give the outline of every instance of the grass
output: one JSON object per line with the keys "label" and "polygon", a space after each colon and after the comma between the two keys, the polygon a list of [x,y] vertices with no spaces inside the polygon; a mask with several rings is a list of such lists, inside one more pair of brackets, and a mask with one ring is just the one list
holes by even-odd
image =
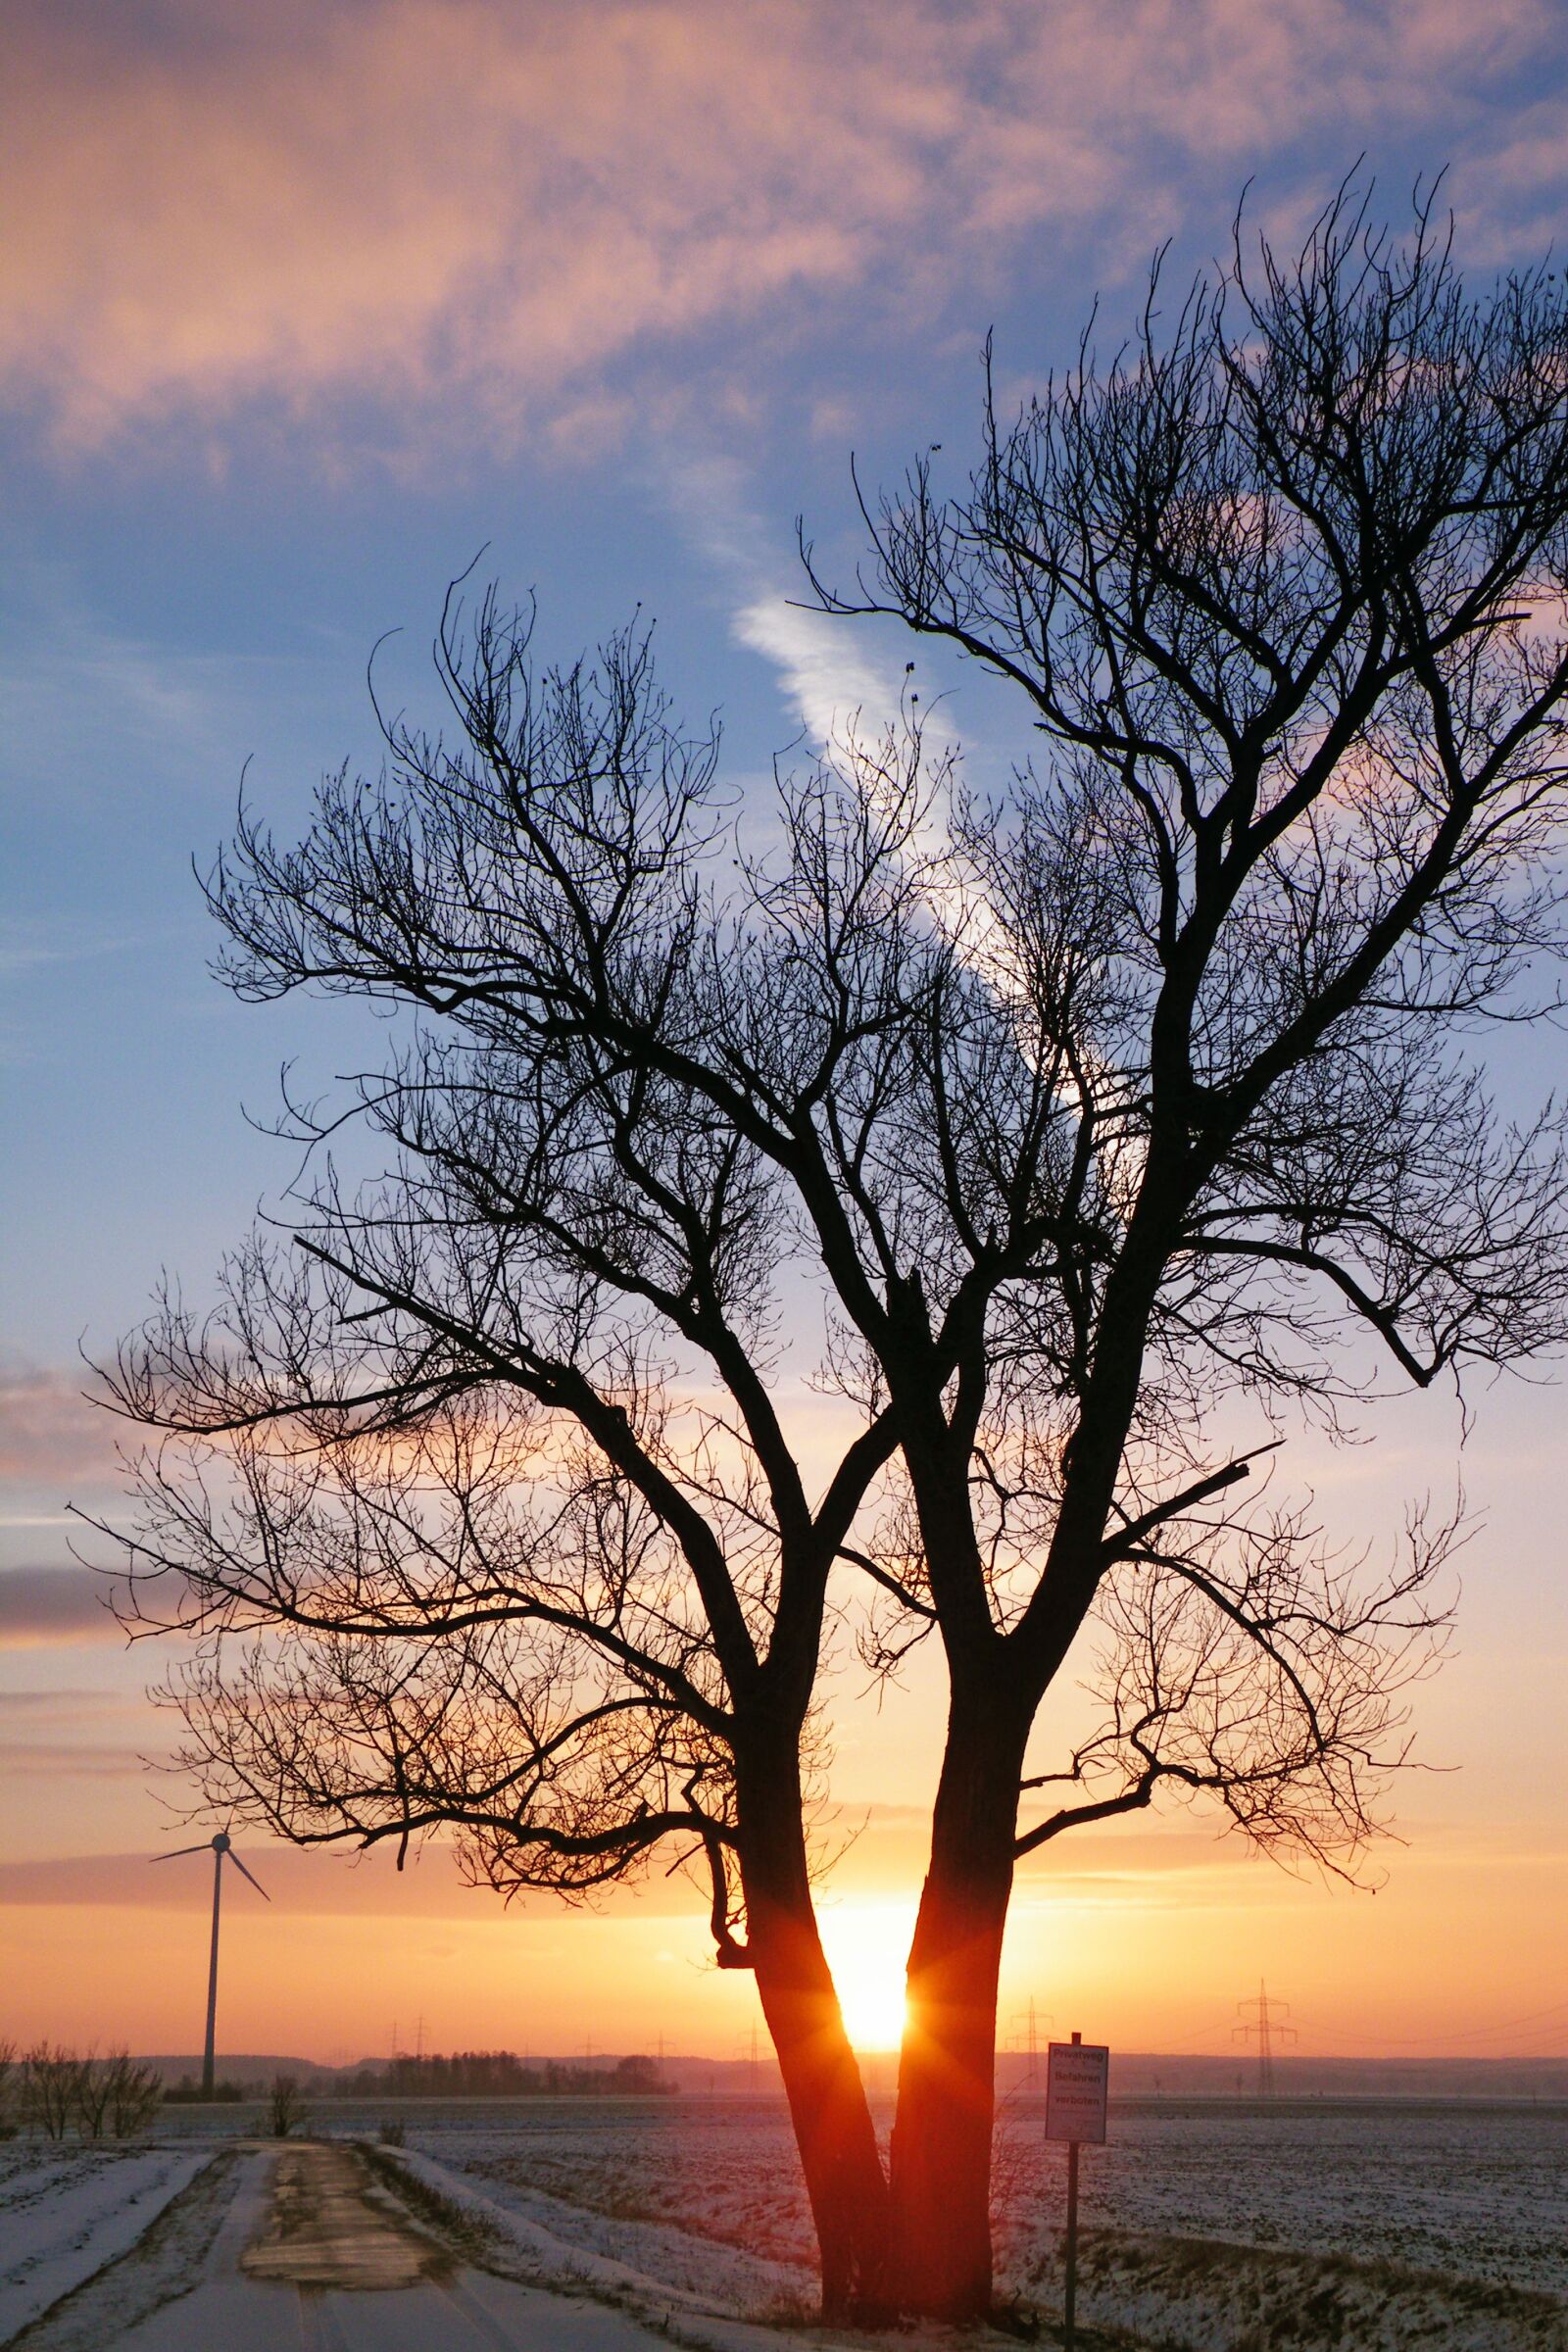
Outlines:
{"label": "grass", "polygon": [[[1490,2323],[1498,2343],[1561,2346],[1563,2306],[1549,2293],[1399,2265],[1395,2261],[1239,2244],[1235,2241],[1096,2231],[1080,2238],[1080,2295],[1113,2310],[1124,2295],[1141,2305],[1140,2326],[1152,2326],[1151,2304],[1166,2306],[1169,2325],[1180,2329],[1195,2308],[1235,2331],[1225,2338],[1234,2352],[1354,2352],[1364,2337],[1368,2312],[1405,2313],[1411,2341],[1454,2341],[1456,2325],[1469,2342],[1474,2322]],[[1054,2317],[1037,2311],[1044,2342],[1060,2341]],[[1080,2328],[1085,2347],[1098,2339]]]}
{"label": "grass", "polygon": [[382,2145],[364,2141],[357,2143],[359,2152],[374,2177],[414,2216],[440,2234],[456,2254],[484,2268],[501,2235],[493,2222],[425,2181]]}

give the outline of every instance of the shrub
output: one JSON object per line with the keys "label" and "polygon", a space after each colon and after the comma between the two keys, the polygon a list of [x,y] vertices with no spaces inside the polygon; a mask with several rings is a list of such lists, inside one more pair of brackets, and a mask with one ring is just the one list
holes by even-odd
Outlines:
{"label": "shrub", "polygon": [[151,2068],[132,2060],[125,2049],[110,2050],[103,2063],[108,2130],[115,2138],[128,2138],[139,2134],[151,2122],[163,2097],[161,2081]]}
{"label": "shrub", "polygon": [[84,2068],[91,2065],[64,2046],[41,2040],[26,2051],[22,2070],[22,2117],[27,2128],[54,2141],[62,2140],[74,2124],[79,2129],[81,2081]]}
{"label": "shrub", "polygon": [[270,2121],[271,2135],[280,2138],[288,2136],[295,2125],[303,2120],[305,2110],[298,2081],[291,2076],[280,2074],[273,2078],[269,2096]]}

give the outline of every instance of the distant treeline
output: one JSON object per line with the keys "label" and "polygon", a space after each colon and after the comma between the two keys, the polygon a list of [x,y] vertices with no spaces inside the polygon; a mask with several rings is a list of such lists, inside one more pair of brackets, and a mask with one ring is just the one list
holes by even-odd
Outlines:
{"label": "distant treeline", "polygon": [[[301,2088],[312,2101],[391,2097],[454,2098],[484,2097],[673,2095],[677,2088],[650,2056],[634,2055],[599,2063],[521,2059],[512,2051],[473,2051],[449,2054],[398,2055],[386,2063],[370,2062],[339,2069],[305,2068]],[[210,2097],[220,2104],[270,2096],[271,2079],[228,2078],[218,2081]],[[204,2093],[188,2072],[167,2085],[164,2095],[169,2104],[203,2103]]]}
{"label": "distant treeline", "polygon": [[667,2095],[675,2089],[651,2057],[635,2054],[602,2066],[548,2060],[524,2061],[512,2051],[474,2051],[423,2056],[399,2055],[382,2067],[370,2065],[338,2073],[327,2094],[334,2097],[370,2098],[381,2096],[438,2098],[549,2096]]}

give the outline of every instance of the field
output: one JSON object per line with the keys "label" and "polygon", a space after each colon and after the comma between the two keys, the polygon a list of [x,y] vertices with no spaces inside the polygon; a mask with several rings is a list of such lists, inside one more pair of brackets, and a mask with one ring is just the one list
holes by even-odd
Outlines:
{"label": "field", "polygon": [[0,2343],[8,2342],[34,2316],[111,2262],[128,2253],[210,2161],[212,2150],[187,2143],[127,2148],[75,2147],[18,2140],[0,2145]]}
{"label": "field", "polygon": [[[1362,2352],[1513,2351],[1568,2345],[1568,2112],[1559,2105],[1466,2108],[1320,2102],[1269,2108],[1170,2103],[1113,2110],[1111,2145],[1083,2155],[1084,2318],[1132,2341],[1224,2352],[1254,2346],[1336,2344]],[[409,2168],[450,2201],[466,2202],[498,2231],[523,2275],[583,2284],[644,2310],[665,2303],[798,2327],[809,2316],[812,2288],[810,2227],[782,2108],[762,2099],[352,2105],[322,2101],[307,2129],[372,2139],[383,2122],[403,2124]],[[96,2248],[108,2260],[190,2182],[218,2139],[260,2128],[259,2115],[234,2109],[168,2111],[152,2147],[121,2158],[13,2146],[0,2151],[0,2233],[32,2253],[0,2311],[0,2344],[37,2308],[44,2278],[73,2282]],[[1001,2294],[1048,2320],[1059,2302],[1058,2245],[1063,2200],[1062,2153],[1043,2143],[1038,2114],[1017,2106],[1004,2113],[998,2143],[996,2218]]]}

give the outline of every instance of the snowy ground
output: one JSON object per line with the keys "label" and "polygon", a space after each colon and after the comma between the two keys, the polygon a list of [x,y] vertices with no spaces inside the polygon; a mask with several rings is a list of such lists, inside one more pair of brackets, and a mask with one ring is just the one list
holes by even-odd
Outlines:
{"label": "snowy ground", "polygon": [[124,2148],[61,2146],[19,2140],[0,2144],[0,2345],[62,2296],[135,2245],[166,2208],[212,2160],[213,2149],[188,2145]]}
{"label": "snowy ground", "polygon": [[[1335,2345],[1370,2352],[1568,2352],[1568,2110],[1349,2107],[1233,2109],[1198,2106],[1113,2112],[1111,2145],[1083,2155],[1084,2278],[1080,2316],[1137,2341],[1213,2352]],[[403,2104],[411,2170],[452,2202],[473,2204],[496,2230],[487,2265],[520,2278],[609,2297],[645,2324],[694,2344],[737,2340],[696,2323],[703,2312],[798,2327],[811,2312],[815,2282],[808,2216],[783,2108],[768,2101],[684,2100]],[[258,2121],[234,2109],[167,2113],[155,2145],[128,2152],[0,2146],[0,2345],[52,2295],[123,2251],[172,2198],[177,2201],[152,2237],[158,2274],[183,2259],[179,2218],[209,2195],[205,2184],[178,2198],[209,2155]],[[1038,2116],[1013,2110],[999,2130],[996,2211],[1000,2291],[1047,2315],[1058,2308],[1062,2153],[1044,2144]],[[370,2140],[393,2110],[318,2104],[309,2129]]]}
{"label": "snowy ground", "polygon": [[[1568,2115],[1560,2110],[1350,2109],[1126,2111],[1114,2117],[1112,2144],[1082,2157],[1083,2317],[1142,2340],[1210,2352],[1249,2346],[1354,2345],[1357,2352],[1568,2352]],[[790,2322],[809,2311],[813,2282],[809,2220],[783,2112],[766,2103],[694,2101],[621,2109],[594,2104],[519,2109],[503,2130],[480,2110],[409,2114],[409,2146],[489,2200],[520,2232],[580,2249],[585,2264],[615,2264],[719,2308]],[[1059,2310],[1064,2153],[1044,2143],[1039,2117],[1012,2112],[999,2130],[996,2207],[999,2292],[1046,2315]]]}
{"label": "snowy ground", "polygon": [[[275,2352],[293,2344],[309,2352],[667,2352],[667,2338],[599,2301],[564,2295],[475,2269],[426,2234],[401,2283],[391,2286],[385,2260],[364,2267],[368,2236],[400,2241],[414,2224],[365,2174],[359,2156],[345,2166],[337,2150],[262,2142],[220,2151],[184,2195],[175,2199],[142,2244],[59,2302],[14,2341],[22,2352]],[[697,2344],[694,2352],[787,2352],[785,2347],[754,2342],[757,2331],[738,2328]],[[320,2196],[299,2195],[301,2172],[327,2175]],[[255,2275],[254,2251],[261,2244],[269,2255],[265,2276]],[[292,2192],[282,2187],[280,2160],[294,2167]]]}
{"label": "snowy ground", "polygon": [[[1559,2108],[1461,2110],[1324,2106],[1320,2110],[1184,2108],[1114,2114],[1111,2143],[1081,2158],[1081,2213],[1084,2229],[1189,2236],[1386,2261],[1568,2296],[1568,2113]],[[635,2107],[594,2102],[519,2105],[502,2125],[482,2108],[408,2112],[410,2146],[554,2214],[579,2212],[575,2228],[605,2252],[653,2251],[641,2232],[669,2227],[743,2248],[781,2288],[811,2272],[810,2225],[784,2112],[769,2103],[676,2101]],[[999,2265],[1004,2286],[1022,2286],[1059,2231],[1064,2200],[1064,2153],[1044,2143],[1038,2118],[1012,2113],[999,2127],[996,2206]]]}

